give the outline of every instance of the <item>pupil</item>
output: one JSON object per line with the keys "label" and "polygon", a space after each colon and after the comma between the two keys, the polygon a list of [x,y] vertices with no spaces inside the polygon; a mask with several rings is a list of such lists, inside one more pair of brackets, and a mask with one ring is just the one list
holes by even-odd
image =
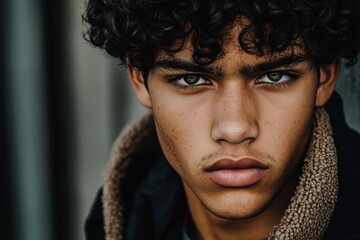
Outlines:
{"label": "pupil", "polygon": [[198,82],[199,81],[199,77],[198,76],[190,75],[191,76],[186,76],[184,77],[184,81],[188,84],[194,84]]}
{"label": "pupil", "polygon": [[278,72],[273,72],[268,74],[268,78],[272,81],[277,82],[283,77],[283,74]]}

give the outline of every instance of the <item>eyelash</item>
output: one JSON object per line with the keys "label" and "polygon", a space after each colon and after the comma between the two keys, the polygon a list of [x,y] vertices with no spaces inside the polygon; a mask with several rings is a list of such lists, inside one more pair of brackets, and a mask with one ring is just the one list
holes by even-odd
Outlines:
{"label": "eyelash", "polygon": [[193,76],[203,78],[205,81],[210,82],[210,80],[202,75],[198,74],[184,74],[182,75],[178,75],[174,77],[168,78],[167,81],[170,85],[181,90],[188,90],[199,87],[204,86],[204,84],[184,85],[178,83],[178,81],[185,77],[189,76]]}
{"label": "eyelash", "polygon": [[[296,80],[301,76],[298,74],[293,73],[292,71],[286,70],[277,70],[279,71],[274,71],[266,72],[262,74],[255,78],[255,83],[271,87],[285,87],[289,86]],[[266,77],[266,75],[267,75],[273,73],[279,73],[283,75],[283,77],[287,77],[288,79],[283,82],[272,82],[274,83],[268,82],[260,82],[260,79]]]}
{"label": "eyelash", "polygon": [[[294,81],[300,77],[299,75],[292,72],[293,71],[285,70],[280,70],[276,71],[271,71],[259,74],[259,76],[255,78],[254,83],[262,85],[272,87],[286,87],[291,85]],[[178,75],[174,77],[168,78],[167,81],[170,85],[180,90],[190,90],[195,88],[204,86],[204,84],[184,85],[178,83],[178,81],[185,77],[190,76],[200,77],[209,82],[208,78],[200,74],[181,74],[183,75]],[[259,82],[259,78],[260,79],[271,73],[278,73],[283,74],[284,77],[288,77],[289,79],[283,82],[276,82],[272,83],[268,82]]]}

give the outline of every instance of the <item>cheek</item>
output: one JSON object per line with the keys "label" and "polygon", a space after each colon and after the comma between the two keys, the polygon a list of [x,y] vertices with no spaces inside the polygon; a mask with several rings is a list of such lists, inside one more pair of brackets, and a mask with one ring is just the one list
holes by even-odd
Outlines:
{"label": "cheek", "polygon": [[[180,139],[181,129],[177,128],[178,125],[177,122],[179,119],[173,116],[169,108],[166,104],[158,104],[153,101],[153,111],[155,123],[156,128],[159,141],[165,155],[168,160],[172,159],[176,156],[179,156],[180,152],[177,148],[181,143]],[[174,160],[169,162],[173,164]]]}
{"label": "cheek", "polygon": [[158,138],[164,153],[169,162],[177,172],[181,175],[187,174],[190,170],[194,168],[197,161],[196,160],[200,158],[203,140],[200,139],[206,123],[201,120],[203,115],[200,108],[195,109],[191,107],[191,103],[185,103],[183,98],[181,101],[173,97],[171,98],[163,95],[158,97],[153,103],[153,109],[155,122],[157,130]]}
{"label": "cheek", "polygon": [[[311,128],[315,102],[316,88],[314,85],[310,86],[303,85],[302,90],[274,97],[275,98],[268,98],[263,102],[261,104],[262,108],[261,112],[263,113],[262,119],[266,119],[262,125],[262,136],[265,141],[264,145],[283,164],[279,164],[279,167],[283,167],[289,164],[295,164],[303,159],[311,133]],[[269,106],[273,106],[270,109]]]}

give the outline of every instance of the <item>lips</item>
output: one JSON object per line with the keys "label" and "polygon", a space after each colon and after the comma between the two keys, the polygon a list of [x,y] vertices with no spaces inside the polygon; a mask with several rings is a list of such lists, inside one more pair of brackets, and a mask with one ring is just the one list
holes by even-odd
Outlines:
{"label": "lips", "polygon": [[213,181],[218,184],[225,187],[248,187],[253,185],[260,181],[265,175],[268,168],[266,165],[257,160],[249,158],[244,158],[239,160],[225,159],[221,159],[216,162],[205,169],[206,172]]}

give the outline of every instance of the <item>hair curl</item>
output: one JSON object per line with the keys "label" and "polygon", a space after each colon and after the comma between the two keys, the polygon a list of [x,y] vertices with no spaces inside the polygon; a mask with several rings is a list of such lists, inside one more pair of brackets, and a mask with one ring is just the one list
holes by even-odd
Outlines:
{"label": "hair curl", "polygon": [[110,55],[145,72],[150,70],[158,54],[162,51],[169,53],[179,51],[186,40],[190,40],[194,48],[193,55],[193,61],[202,64],[209,64],[215,61],[222,53],[225,36],[240,17],[244,17],[250,21],[242,30],[238,37],[241,48],[245,51],[252,54],[263,55],[265,50],[275,53],[285,50],[297,40],[301,40],[306,55],[317,64],[324,64],[329,63],[339,56],[348,60],[348,65],[355,63],[357,54],[360,48],[360,1],[354,0],[212,0],[88,0],[83,18],[87,25],[85,32],[85,38],[95,46],[102,48]]}

